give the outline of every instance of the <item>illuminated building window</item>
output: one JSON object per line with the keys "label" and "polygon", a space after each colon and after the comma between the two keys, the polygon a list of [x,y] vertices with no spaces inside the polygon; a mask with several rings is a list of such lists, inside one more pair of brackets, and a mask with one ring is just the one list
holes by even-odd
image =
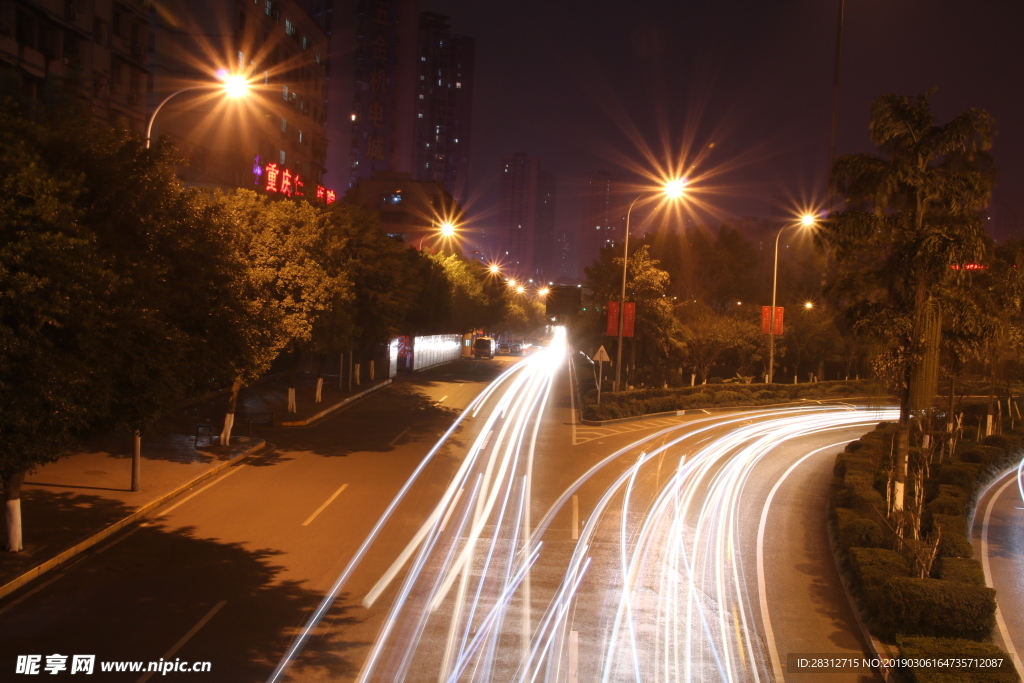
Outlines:
{"label": "illuminated building window", "polygon": [[282,117],[281,120],[281,131],[283,132],[287,132],[288,128],[288,123],[286,118]]}
{"label": "illuminated building window", "polygon": [[316,63],[320,63],[321,61],[321,54],[319,49],[316,49],[315,54],[315,59]]}
{"label": "illuminated building window", "polygon": [[304,136],[303,131],[299,130],[298,133],[298,141],[300,144],[304,142]]}
{"label": "illuminated building window", "polygon": [[302,48],[304,51],[308,49],[308,40],[307,36],[302,36],[301,42],[302,46]]}
{"label": "illuminated building window", "polygon": [[286,152],[283,150],[279,150],[279,154],[280,164],[282,166],[284,166],[286,162]]}
{"label": "illuminated building window", "polygon": [[292,35],[295,33],[295,29],[290,19],[285,19],[285,29],[286,35]]}
{"label": "illuminated building window", "polygon": [[266,0],[265,3],[265,14],[269,16],[272,12],[272,8],[273,4],[272,0]]}
{"label": "illuminated building window", "polygon": [[458,82],[457,80],[456,84],[455,84],[457,89],[460,89],[461,87],[461,82]]}

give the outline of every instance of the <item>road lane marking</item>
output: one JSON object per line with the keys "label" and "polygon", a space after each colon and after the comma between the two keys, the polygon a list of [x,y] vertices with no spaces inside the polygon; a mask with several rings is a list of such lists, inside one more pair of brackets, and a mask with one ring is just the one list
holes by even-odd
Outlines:
{"label": "road lane marking", "polygon": [[572,519],[571,536],[572,540],[578,540],[579,536],[579,515],[578,496],[573,494],[572,499]]}
{"label": "road lane marking", "polygon": [[235,467],[211,483],[203,487],[162,511],[155,519],[162,518],[178,507],[204,491],[234,474],[246,465],[242,464]]}
{"label": "road lane marking", "polygon": [[393,447],[411,428],[411,424],[404,429],[395,437],[388,443],[388,447]]}
{"label": "road lane marking", "polygon": [[302,523],[302,526],[307,526],[339,495],[347,488],[348,484],[346,483],[339,488],[315,511]]}
{"label": "road lane marking", "polygon": [[774,496],[790,473],[806,460],[819,452],[844,445],[851,440],[847,439],[815,450],[808,453],[791,465],[776,482],[766,499],[762,512],[758,529],[756,558],[757,562],[757,573],[760,608],[765,636],[768,647],[775,680],[780,682],[785,680],[777,645],[770,621],[768,609],[764,565],[764,537],[769,509]]}
{"label": "road lane marking", "polygon": [[448,398],[447,394],[440,399],[437,401],[436,401],[434,405],[437,406],[439,405]]}
{"label": "road lane marking", "polygon": [[578,683],[578,667],[579,659],[578,655],[579,645],[578,631],[570,631],[569,638],[569,644],[568,683]]}
{"label": "road lane marking", "polygon": [[[983,571],[986,583],[989,588],[994,588],[990,566],[988,548],[989,525],[994,505],[999,496],[1012,484],[1016,483],[1015,478],[1011,477],[991,496],[986,509],[982,527],[981,546]],[[1013,664],[1019,675],[1022,675],[1018,656],[1013,642],[1010,638],[1006,624],[997,602],[995,614],[998,629],[1006,650],[1011,657]]]}
{"label": "road lane marking", "polygon": [[[212,617],[226,604],[225,600],[220,601],[167,652],[163,655],[162,659],[166,661],[171,659],[200,629],[208,623]],[[145,683],[153,675],[154,671],[149,671],[139,678],[137,683]]]}

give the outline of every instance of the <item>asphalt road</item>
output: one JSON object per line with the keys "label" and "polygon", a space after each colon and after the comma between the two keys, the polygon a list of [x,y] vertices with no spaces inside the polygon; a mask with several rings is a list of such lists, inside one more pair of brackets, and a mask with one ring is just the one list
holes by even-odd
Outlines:
{"label": "asphalt road", "polygon": [[[294,635],[411,472],[458,415],[515,358],[492,361],[462,361],[397,381],[311,428],[267,431],[268,449],[228,471],[194,497],[171,505],[157,518],[76,559],[71,565],[27,588],[36,592],[0,613],[0,661],[12,668],[18,654],[95,654],[99,660],[146,660],[211,661],[211,674],[167,674],[171,680],[264,681]],[[308,665],[329,680],[342,680],[358,666],[360,652],[376,631],[363,611],[342,599],[328,616],[332,623],[347,625],[344,636],[321,648]],[[402,543],[402,528],[420,524],[437,482],[444,480],[462,439],[469,438],[475,427],[468,423],[436,458],[434,469],[399,511],[395,527],[378,540],[381,557]],[[142,680],[139,674],[103,674],[98,680]]]}
{"label": "asphalt road", "polygon": [[1018,673],[1024,676],[1024,668],[1019,657],[1024,650],[1024,551],[1024,500],[1022,496],[1022,473],[1019,469],[1008,473],[995,481],[979,499],[975,512],[972,539],[976,558],[982,562],[987,584],[997,590],[997,626],[993,635],[995,642],[1014,657]]}
{"label": "asphalt road", "polygon": [[[169,673],[169,680],[263,681],[610,680],[789,680],[787,654],[864,652],[832,563],[824,528],[824,504],[835,451],[880,417],[841,411],[781,411],[637,423],[589,430],[574,424],[569,374],[554,352],[541,351],[526,358],[466,361],[402,380],[309,429],[268,431],[269,450],[231,469],[193,497],[169,505],[159,518],[116,538],[32,587],[33,593],[0,613],[0,662],[25,653],[95,654],[102,660],[210,661],[211,674]],[[813,675],[816,681],[871,681],[871,673]],[[144,675],[107,673],[100,680],[149,680]],[[463,410],[476,400],[455,430],[439,441]]]}

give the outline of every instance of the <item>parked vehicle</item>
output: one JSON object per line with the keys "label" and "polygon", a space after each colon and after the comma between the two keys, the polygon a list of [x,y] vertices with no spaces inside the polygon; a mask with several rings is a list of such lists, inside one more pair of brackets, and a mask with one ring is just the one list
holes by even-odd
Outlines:
{"label": "parked vehicle", "polygon": [[493,359],[495,355],[496,344],[494,339],[487,337],[480,337],[475,340],[473,347],[473,354],[474,358],[478,359],[482,358]]}
{"label": "parked vehicle", "polygon": [[498,355],[506,355],[510,354],[510,345],[506,343],[501,343],[498,348]]}
{"label": "parked vehicle", "polygon": [[511,355],[519,356],[523,355],[523,345],[519,343],[515,343],[511,345],[510,351]]}

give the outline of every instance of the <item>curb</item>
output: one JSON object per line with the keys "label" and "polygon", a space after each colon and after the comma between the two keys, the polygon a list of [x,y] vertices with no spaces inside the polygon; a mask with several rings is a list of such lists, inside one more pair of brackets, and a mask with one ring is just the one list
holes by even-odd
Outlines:
{"label": "curb", "polygon": [[258,440],[254,445],[224,461],[191,480],[145,505],[131,514],[36,566],[0,587],[0,599],[7,596],[38,577],[64,563],[127,526],[150,515],[154,511],[169,501],[224,470],[228,467],[263,449],[266,444],[264,440]]}
{"label": "curb", "polygon": [[303,420],[298,420],[281,422],[276,426],[285,427],[302,427],[309,426],[346,405],[366,395],[391,384],[393,380],[388,378],[377,384],[347,398]]}
{"label": "curb", "polygon": [[581,424],[592,426],[607,426],[641,420],[665,417],[677,417],[686,415],[709,414],[716,412],[723,412],[778,408],[790,406],[819,405],[840,405],[872,397],[854,397],[852,398],[822,399],[808,399],[783,403],[767,404],[752,406],[729,406],[687,409],[634,416],[601,421],[589,420],[581,418]]}
{"label": "curb", "polygon": [[875,669],[887,683],[895,683],[896,679],[895,674],[890,668],[881,663],[882,659],[892,656],[884,644],[871,633],[862,618],[859,607],[855,601],[846,577],[841,566],[837,552],[837,545],[833,530],[833,526],[828,515],[828,506],[826,502],[825,517],[825,522],[828,534],[831,554],[842,588],[865,643],[870,651],[869,655],[874,659],[879,660],[879,666]]}

